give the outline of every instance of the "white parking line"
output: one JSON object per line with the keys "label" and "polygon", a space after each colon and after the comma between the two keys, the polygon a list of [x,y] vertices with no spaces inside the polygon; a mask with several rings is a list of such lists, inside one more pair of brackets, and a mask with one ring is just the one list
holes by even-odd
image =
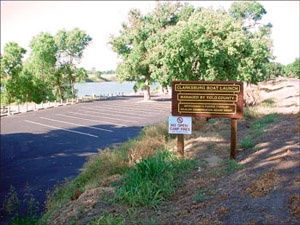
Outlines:
{"label": "white parking line", "polygon": [[[148,106],[148,108],[147,110],[145,105],[145,107],[135,107],[129,108],[124,106],[118,105],[120,106],[115,106],[111,105],[109,106],[105,106],[106,110],[116,110],[117,107],[120,111],[124,110],[128,110],[141,113],[159,114],[161,113],[160,111],[165,109],[163,108],[152,108]],[[170,110],[171,112],[171,107]]]}
{"label": "white parking line", "polygon": [[89,127],[84,125],[68,122],[67,122],[59,120],[52,119],[43,117],[39,117],[42,119],[51,121],[56,122],[62,123],[69,124],[73,125],[87,128],[92,129],[103,131],[109,132],[113,132],[114,131],[106,129],[94,127]]}
{"label": "white parking line", "polygon": [[67,112],[69,113],[78,115],[82,115],[92,117],[98,117],[102,118],[115,120],[127,122],[135,122],[131,120],[126,120],[122,119],[112,118],[111,116],[109,117],[102,116],[92,115],[88,115],[86,112],[85,114],[81,113],[71,112]]}
{"label": "white parking line", "polygon": [[[88,113],[100,115],[110,115],[112,114],[111,111],[110,112],[106,112],[106,113],[101,110],[101,111],[93,109],[92,110],[86,109],[78,109],[78,111],[86,112]],[[124,117],[130,118],[135,120],[139,119],[144,120],[148,117],[141,117],[133,115],[129,116],[131,115],[126,115],[122,113],[116,114],[118,113],[114,114],[116,113],[113,114],[114,116],[118,115]],[[129,122],[131,121],[126,121]],[[123,119],[122,121],[124,121]]]}
{"label": "white parking line", "polygon": [[70,118],[83,120],[87,121],[96,122],[104,123],[110,125],[115,125],[121,127],[127,127],[128,125],[121,124],[117,123],[113,123],[105,121],[97,120],[89,119],[78,117],[66,115],[60,114],[56,114],[56,115],[65,117]]}
{"label": "white parking line", "polygon": [[40,123],[35,122],[33,121],[25,120],[25,122],[26,122],[38,125],[47,127],[57,129],[63,130],[69,132],[75,133],[87,136],[98,138],[98,136],[87,133],[75,131],[67,129],[62,128],[60,127],[52,126]]}
{"label": "white parking line", "polygon": [[[95,107],[91,108],[85,107],[83,110],[87,109],[88,110],[96,111],[97,113],[100,112],[107,112],[106,115],[112,112],[112,110],[110,109],[106,109],[102,107]],[[133,118],[132,117],[140,119],[146,119],[150,117],[135,116],[138,114],[136,113],[131,113],[125,112],[127,113],[122,112],[118,113],[125,117],[129,117]],[[115,110],[115,107],[114,109],[114,116],[116,112],[117,113],[119,112]]]}

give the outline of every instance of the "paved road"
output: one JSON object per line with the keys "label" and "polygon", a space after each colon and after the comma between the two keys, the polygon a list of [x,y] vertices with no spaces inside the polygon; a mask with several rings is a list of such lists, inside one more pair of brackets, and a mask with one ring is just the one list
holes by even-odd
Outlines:
{"label": "paved road", "polygon": [[99,148],[103,149],[108,146],[114,144],[121,143],[136,136],[144,126],[167,120],[171,110],[171,106],[170,99],[159,99],[149,102],[144,102],[142,96],[135,96],[131,97],[116,97],[111,99],[96,101],[32,112],[11,116],[1,117],[1,182],[0,203],[2,203],[5,196],[8,192],[10,185],[14,186],[21,196],[24,192],[27,183],[30,187],[31,191],[42,205],[45,200],[47,190],[51,190],[56,183],[62,181],[66,178],[76,176],[80,171],[80,169],[89,156],[96,154]]}

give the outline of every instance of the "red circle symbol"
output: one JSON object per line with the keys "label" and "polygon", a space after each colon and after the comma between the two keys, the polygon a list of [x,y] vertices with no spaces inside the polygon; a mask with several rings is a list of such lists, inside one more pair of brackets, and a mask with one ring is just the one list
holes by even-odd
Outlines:
{"label": "red circle symbol", "polygon": [[178,123],[182,123],[183,122],[183,118],[182,117],[178,117],[177,120]]}

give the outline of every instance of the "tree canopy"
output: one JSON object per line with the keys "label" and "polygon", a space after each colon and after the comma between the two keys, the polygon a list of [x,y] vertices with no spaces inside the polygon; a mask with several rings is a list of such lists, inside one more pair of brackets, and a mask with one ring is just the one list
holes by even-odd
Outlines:
{"label": "tree canopy", "polygon": [[[1,87],[5,87],[5,92],[2,97],[2,94],[1,97],[1,101],[8,102],[8,103],[16,101],[18,99],[20,87],[19,78],[23,68],[22,62],[22,58],[23,58],[26,52],[26,50],[18,45],[17,43],[13,42],[8,42],[4,47],[4,52],[2,56],[1,54]],[[3,91],[2,89],[1,92]]]}
{"label": "tree canopy", "polygon": [[26,51],[24,48],[20,47],[17,43],[13,42],[8,42],[4,47],[4,53],[1,57],[1,75],[2,79],[14,78],[14,77],[18,76],[22,69],[22,59]]}
{"label": "tree canopy", "polygon": [[294,62],[289,64],[285,67],[285,73],[286,73],[288,77],[298,78],[299,80],[300,76],[300,58],[296,58]]}
{"label": "tree canopy", "polygon": [[124,23],[118,35],[111,37],[109,42],[114,50],[122,59],[117,68],[117,72],[121,80],[134,81],[138,83],[143,83],[142,87],[148,87],[150,83],[157,82],[164,86],[170,85],[173,80],[234,80],[251,82],[255,83],[266,78],[266,65],[272,57],[272,42],[270,38],[271,24],[266,25],[259,23],[266,11],[261,4],[254,2],[234,2],[229,11],[200,8],[195,8],[188,4],[165,2],[158,2],[153,11],[145,15],[135,8],[128,13],[128,23]]}
{"label": "tree canopy", "polygon": [[78,28],[76,28],[70,31],[66,31],[65,29],[58,31],[55,37],[55,42],[58,48],[58,53],[57,57],[58,65],[58,71],[59,71],[58,75],[62,76],[61,79],[65,78],[69,87],[68,89],[70,92],[71,97],[75,97],[74,85],[76,81],[80,81],[87,77],[87,72],[82,68],[77,68],[76,66],[80,61],[83,55],[84,50],[89,44],[93,39],[83,31]]}
{"label": "tree canopy", "polygon": [[145,15],[142,15],[138,9],[132,9],[128,14],[128,23],[123,23],[119,36],[116,37],[112,36],[109,43],[112,45],[112,49],[122,58],[122,62],[118,65],[117,70],[120,80],[135,81],[137,82],[136,88],[141,88],[145,90],[145,100],[150,99],[150,84],[156,81],[151,70],[151,66],[156,63],[156,59],[150,56],[156,41],[159,41],[159,33],[167,27],[175,24],[178,20],[177,15],[180,5],[179,3],[164,3],[158,2],[153,12]]}
{"label": "tree canopy", "polygon": [[82,68],[77,68],[84,51],[92,39],[92,38],[83,31],[77,28],[70,31],[60,30],[54,37],[49,33],[42,32],[31,39],[30,45],[31,51],[28,59],[24,62],[21,60],[27,51],[16,43],[12,42],[5,45],[3,54],[1,57],[1,99],[2,103],[10,103],[15,101],[22,102],[33,101],[37,103],[47,100],[62,99],[70,97],[75,97],[74,83],[82,80],[87,76],[87,72]]}
{"label": "tree canopy", "polygon": [[267,13],[263,6],[260,4],[254,1],[246,1],[242,2],[236,2],[232,3],[231,8],[230,6],[229,12],[235,19],[239,19],[242,20],[243,26],[244,27],[251,28],[257,25],[260,20],[262,19],[263,15]]}

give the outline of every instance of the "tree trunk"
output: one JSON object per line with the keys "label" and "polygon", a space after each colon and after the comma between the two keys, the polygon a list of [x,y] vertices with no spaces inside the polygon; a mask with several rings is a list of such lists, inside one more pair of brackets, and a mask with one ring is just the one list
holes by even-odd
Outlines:
{"label": "tree trunk", "polygon": [[166,94],[168,94],[168,87],[166,86],[161,85],[161,93]]}
{"label": "tree trunk", "polygon": [[149,101],[151,98],[150,93],[150,89],[149,78],[150,77],[146,76],[145,81],[144,97],[144,101]]}
{"label": "tree trunk", "polygon": [[59,92],[58,96],[60,97],[60,100],[64,100],[63,97],[63,92],[61,87],[59,85],[58,90],[58,94]]}
{"label": "tree trunk", "polygon": [[74,88],[74,84],[72,80],[71,82],[71,87],[72,99],[75,98],[75,94],[74,96],[75,91]]}
{"label": "tree trunk", "polygon": [[144,91],[144,101],[149,101],[151,99],[150,92],[150,87],[151,86],[147,85],[145,90]]}

